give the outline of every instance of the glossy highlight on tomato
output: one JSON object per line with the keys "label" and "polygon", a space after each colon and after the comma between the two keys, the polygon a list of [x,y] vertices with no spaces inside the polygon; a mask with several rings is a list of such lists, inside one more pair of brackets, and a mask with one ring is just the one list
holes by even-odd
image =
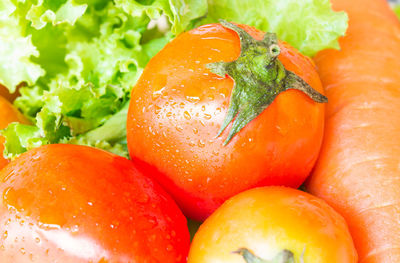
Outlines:
{"label": "glossy highlight on tomato", "polygon": [[[211,72],[205,65],[212,62],[236,60],[240,52],[240,42],[237,33],[218,24],[209,24],[182,34],[171,42],[150,61],[132,92],[127,124],[127,139],[131,158],[142,171],[150,172],[175,199],[186,215],[194,219],[203,220],[228,198],[242,191],[253,187],[267,185],[284,185],[297,188],[306,179],[316,161],[322,140],[324,119],[324,105],[314,102],[303,93],[297,90],[289,90],[280,94],[266,110],[248,124],[225,146],[223,145],[231,125],[218,137],[216,137],[226,114],[234,82],[229,76],[221,77]],[[310,59],[302,55],[287,44],[279,42],[281,52],[278,58],[286,68],[299,76],[318,92],[323,92],[319,78],[314,66]],[[264,33],[248,26],[241,26],[256,39],[262,39]]]}
{"label": "glossy highlight on tomato", "polygon": [[[252,189],[241,193],[229,199],[219,208],[201,225],[192,242],[187,263],[216,262],[220,263],[283,262],[281,261],[271,261],[284,250],[291,252],[295,261],[283,261],[287,262],[324,263],[357,263],[357,254],[345,220],[323,200],[296,189],[272,186]],[[246,249],[259,259],[265,261],[245,261],[242,255],[234,253],[240,249]]]}
{"label": "glossy highlight on tomato", "polygon": [[101,150],[85,146],[59,144],[43,146],[23,154],[4,168],[0,173],[0,192],[2,196],[0,203],[0,262],[75,262],[186,262],[189,245],[189,234],[185,218],[171,197],[155,182],[138,171],[129,160]]}

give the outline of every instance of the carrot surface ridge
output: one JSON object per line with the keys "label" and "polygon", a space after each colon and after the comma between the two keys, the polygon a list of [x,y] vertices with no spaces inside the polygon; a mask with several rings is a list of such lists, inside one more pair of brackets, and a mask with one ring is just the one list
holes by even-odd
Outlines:
{"label": "carrot surface ridge", "polygon": [[400,90],[400,24],[385,0],[332,0],[333,9],[346,11],[349,16],[349,27],[345,36],[340,40],[341,50],[330,50],[322,51],[314,58],[329,101],[326,110],[326,131],[320,157],[308,183],[308,188],[311,193],[323,198],[344,216],[349,225],[359,256],[359,263],[371,263],[400,262]]}

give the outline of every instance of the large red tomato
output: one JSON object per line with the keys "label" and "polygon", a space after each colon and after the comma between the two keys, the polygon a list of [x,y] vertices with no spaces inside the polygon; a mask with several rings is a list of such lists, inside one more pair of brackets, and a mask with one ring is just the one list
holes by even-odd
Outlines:
{"label": "large red tomato", "polygon": [[0,203],[0,262],[53,262],[73,263],[88,262],[138,262],[142,263],[165,262],[186,262],[189,245],[189,234],[185,218],[171,197],[154,181],[140,173],[129,160],[92,147],[62,144],[45,146],[29,151],[10,163],[0,171],[0,192],[2,196]]}
{"label": "large red tomato", "polygon": [[[189,217],[200,220],[205,218],[228,198],[242,191],[253,187],[265,185],[282,185],[297,187],[306,179],[316,161],[322,140],[324,120],[324,105],[314,101],[302,91],[291,89],[279,94],[268,107],[255,118],[249,122],[229,141],[228,135],[233,129],[232,124],[228,125],[221,135],[217,136],[227,114],[233,92],[234,82],[229,74],[214,74],[209,68],[209,63],[224,61],[229,62],[239,58],[241,47],[238,33],[219,24],[210,24],[179,35],[150,61],[133,90],[128,114],[127,127],[128,146],[132,160],[145,171],[152,171],[156,178],[170,193]],[[312,61],[283,42],[275,42],[266,51],[279,56],[273,61],[295,74],[317,91],[322,93],[322,86]],[[243,117],[247,111],[260,110],[258,106],[245,107],[257,103],[262,97],[251,97],[250,105],[247,101],[240,101],[243,114],[239,112],[236,119]],[[250,64],[268,75],[271,66],[262,64],[263,60],[256,57],[248,59],[246,67]],[[259,40],[263,39],[264,33],[247,26],[242,26],[250,35]],[[256,93],[264,88],[261,84],[246,88],[254,89]],[[246,85],[246,79],[241,79],[239,75],[236,84]],[[239,94],[235,99],[240,100],[249,94]],[[266,77],[278,80],[282,75]]]}
{"label": "large red tomato", "polygon": [[0,84],[0,96],[5,98],[10,101],[13,101],[19,94],[18,90],[23,84],[17,86],[16,91],[14,93],[10,94],[7,88],[4,86]]}

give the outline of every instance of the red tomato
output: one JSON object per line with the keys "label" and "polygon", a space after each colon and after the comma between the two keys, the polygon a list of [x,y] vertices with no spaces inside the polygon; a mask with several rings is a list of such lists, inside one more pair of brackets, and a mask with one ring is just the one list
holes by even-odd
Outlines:
{"label": "red tomato", "polygon": [[0,191],[3,197],[0,201],[0,262],[77,262],[185,262],[189,246],[189,235],[186,220],[170,196],[165,193],[162,188],[151,179],[138,172],[131,162],[121,157],[91,147],[59,144],[43,146],[25,153],[5,167],[0,173]]}
{"label": "red tomato", "polygon": [[[246,191],[228,200],[218,209],[201,225],[192,242],[189,254],[188,263],[216,262],[221,263],[267,262],[346,263],[357,263],[357,254],[346,223],[341,215],[340,215],[322,200],[307,193],[294,189],[282,187],[263,187]],[[233,251],[254,255],[262,261],[244,260],[243,256]],[[285,261],[276,259],[283,254],[284,250],[289,258]],[[291,256],[294,261],[290,261]]]}
{"label": "red tomato", "polygon": [[[222,77],[212,73],[206,66],[210,62],[232,61],[238,58],[241,46],[237,33],[218,24],[210,24],[179,35],[150,61],[133,90],[128,114],[127,129],[128,146],[131,158],[146,174],[150,171],[175,199],[186,215],[197,220],[203,220],[228,198],[244,190],[258,186],[269,185],[284,185],[292,187],[299,187],[309,174],[317,158],[322,141],[324,120],[324,105],[313,101],[300,90],[288,90],[278,95],[271,105],[242,129],[227,145],[223,145],[232,126],[230,124],[220,136],[216,137],[227,112],[234,82],[229,76]],[[302,55],[287,44],[279,42],[280,54],[278,58],[286,68],[299,76],[316,90],[322,93],[322,88],[319,77],[311,60]],[[262,39],[264,33],[250,27],[241,26],[256,39]]]}

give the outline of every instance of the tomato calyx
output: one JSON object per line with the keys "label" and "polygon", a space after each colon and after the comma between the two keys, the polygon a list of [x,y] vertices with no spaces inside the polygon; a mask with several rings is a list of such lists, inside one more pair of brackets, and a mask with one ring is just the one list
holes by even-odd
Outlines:
{"label": "tomato calyx", "polygon": [[291,71],[285,69],[282,63],[277,58],[280,53],[280,49],[276,34],[267,32],[264,36],[262,40],[256,40],[248,33],[243,29],[236,25],[228,22],[224,20],[220,20],[221,25],[236,32],[240,39],[241,50],[240,55],[237,60],[229,62],[216,62],[207,64],[206,67],[215,74],[224,77],[227,75],[233,79],[235,84],[233,89],[227,114],[217,135],[218,138],[229,124],[233,121],[232,127],[223,145],[228,144],[233,137],[252,120],[264,111],[274,100],[280,93],[289,89],[296,89],[302,91],[314,101],[319,103],[323,103],[327,102],[327,98],[311,87],[302,79]]}
{"label": "tomato calyx", "polygon": [[[283,250],[271,260],[266,260],[259,257],[255,255],[251,251],[246,248],[241,248],[233,252],[234,253],[241,255],[247,263],[295,263],[294,256],[294,254],[289,250],[285,249]],[[302,257],[301,259],[301,263],[303,262]]]}

